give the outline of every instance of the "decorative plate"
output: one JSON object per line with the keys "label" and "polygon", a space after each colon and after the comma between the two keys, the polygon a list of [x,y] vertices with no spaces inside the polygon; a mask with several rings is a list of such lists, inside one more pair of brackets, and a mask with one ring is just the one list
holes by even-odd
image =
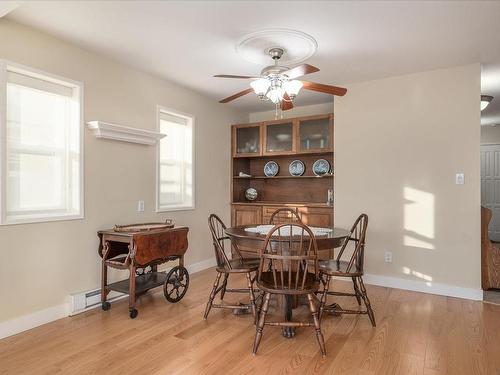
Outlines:
{"label": "decorative plate", "polygon": [[305,166],[303,162],[299,160],[295,160],[291,162],[289,166],[289,171],[290,175],[295,176],[300,176],[304,174],[305,170]]}
{"label": "decorative plate", "polygon": [[256,200],[258,195],[257,190],[253,188],[248,188],[245,192],[245,196],[247,200],[252,201]]}
{"label": "decorative plate", "polygon": [[330,164],[327,160],[323,159],[317,159],[313,164],[313,173],[317,176],[322,176],[329,173],[330,171]]}
{"label": "decorative plate", "polygon": [[274,161],[270,161],[266,163],[264,167],[264,173],[266,177],[273,177],[277,175],[279,170],[279,165]]}

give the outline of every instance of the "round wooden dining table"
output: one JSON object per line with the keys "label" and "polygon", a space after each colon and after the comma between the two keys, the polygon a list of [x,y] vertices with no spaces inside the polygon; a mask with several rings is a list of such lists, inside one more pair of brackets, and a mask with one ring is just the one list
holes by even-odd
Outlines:
{"label": "round wooden dining table", "polygon": [[[245,225],[227,228],[225,231],[227,235],[231,240],[232,244],[239,249],[252,249],[258,257],[259,251],[263,248],[266,236],[267,235],[246,229],[257,228],[258,225]],[[350,235],[349,231],[343,228],[331,228],[331,231],[323,234],[315,235],[320,259],[325,259],[325,253],[330,255],[326,257],[334,258],[333,249],[341,246],[346,237]],[[283,310],[285,321],[291,321],[292,317],[292,312],[295,304],[291,295],[285,295],[283,306]],[[282,330],[282,335],[289,338],[295,336],[295,327],[285,326]]]}

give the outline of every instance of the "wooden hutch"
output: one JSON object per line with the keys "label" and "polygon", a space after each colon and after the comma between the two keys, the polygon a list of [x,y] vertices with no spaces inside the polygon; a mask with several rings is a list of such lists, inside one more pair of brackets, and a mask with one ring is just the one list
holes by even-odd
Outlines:
{"label": "wooden hutch", "polygon": [[[329,160],[333,172],[333,114],[320,115],[261,122],[257,123],[232,125],[232,154],[231,219],[232,225],[261,224],[268,224],[271,214],[280,207],[290,207],[295,208],[305,224],[314,226],[333,227],[333,206],[327,204],[328,190],[333,188],[333,173],[321,177],[315,176],[312,170],[313,163],[319,159]],[[305,166],[304,175],[295,177],[289,174],[289,164],[295,160],[301,160]],[[265,177],[264,166],[269,161],[275,161],[279,166],[279,173],[273,177]],[[258,196],[255,201],[248,201],[245,197],[245,190],[251,187],[257,190]],[[252,177],[239,177],[240,171]]]}

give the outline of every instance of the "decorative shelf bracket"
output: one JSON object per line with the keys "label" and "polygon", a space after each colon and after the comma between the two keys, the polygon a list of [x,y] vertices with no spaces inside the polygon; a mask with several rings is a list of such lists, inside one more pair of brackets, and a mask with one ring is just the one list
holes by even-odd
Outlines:
{"label": "decorative shelf bracket", "polygon": [[154,145],[166,135],[155,131],[153,131],[129,127],[98,121],[87,122],[88,129],[91,130],[96,138],[102,138],[134,143],[148,145]]}

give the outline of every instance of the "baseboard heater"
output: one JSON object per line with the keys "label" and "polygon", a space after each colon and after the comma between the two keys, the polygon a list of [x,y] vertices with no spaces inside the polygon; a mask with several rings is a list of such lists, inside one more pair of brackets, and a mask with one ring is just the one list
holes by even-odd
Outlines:
{"label": "baseboard heater", "polygon": [[[71,296],[71,310],[69,315],[72,316],[92,309],[101,306],[101,289],[97,289],[91,291],[73,294]],[[112,302],[126,297],[129,295],[112,291],[108,294],[107,301]]]}

